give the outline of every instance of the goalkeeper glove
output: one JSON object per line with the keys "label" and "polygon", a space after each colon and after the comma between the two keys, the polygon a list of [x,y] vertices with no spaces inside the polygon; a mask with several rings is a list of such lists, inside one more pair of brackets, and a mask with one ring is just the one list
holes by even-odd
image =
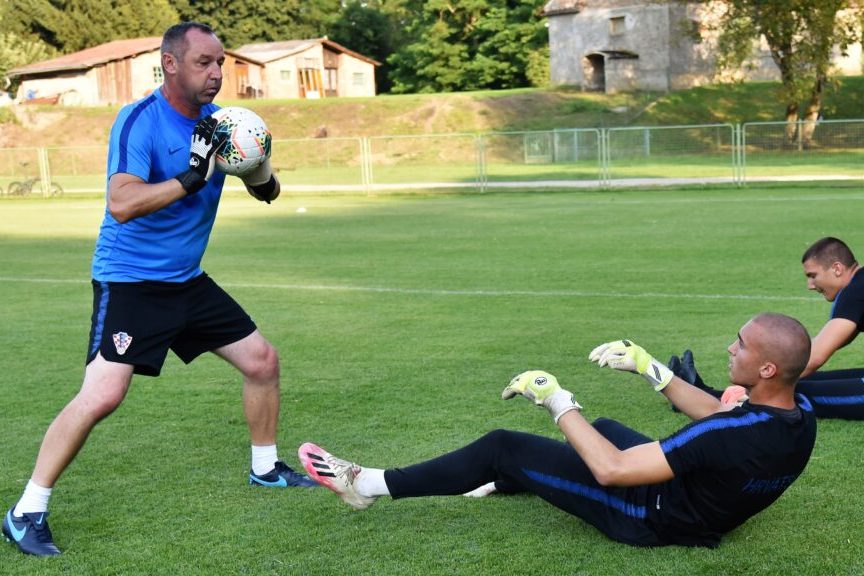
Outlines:
{"label": "goalkeeper glove", "polygon": [[638,373],[653,386],[655,391],[660,392],[667,386],[674,376],[671,370],[647,353],[643,348],[628,340],[621,340],[602,344],[595,348],[589,355],[589,361],[597,362],[600,367],[608,366],[613,369]]}
{"label": "goalkeeper glove", "polygon": [[515,376],[502,392],[502,399],[509,399],[517,395],[522,395],[538,405],[546,408],[556,423],[564,413],[573,410],[579,410],[583,409],[573,398],[571,393],[561,388],[555,376],[542,371],[527,371]]}
{"label": "goalkeeper glove", "polygon": [[266,158],[259,166],[241,177],[250,194],[259,201],[263,201],[269,204],[273,200],[278,197],[277,182],[271,168],[269,158]]}
{"label": "goalkeeper glove", "polygon": [[194,194],[204,187],[213,173],[215,167],[216,153],[228,139],[226,134],[216,134],[217,120],[210,115],[199,120],[196,124],[192,134],[189,162],[189,169],[179,174],[175,177],[181,184],[188,196]]}

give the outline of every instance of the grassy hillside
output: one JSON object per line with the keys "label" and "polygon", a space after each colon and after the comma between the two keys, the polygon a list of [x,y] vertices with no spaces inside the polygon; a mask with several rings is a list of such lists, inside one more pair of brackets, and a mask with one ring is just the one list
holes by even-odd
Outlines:
{"label": "grassy hillside", "polygon": [[[329,137],[341,137],[433,133],[540,130],[557,128],[684,124],[782,120],[784,107],[778,99],[776,82],[734,85],[718,85],[667,94],[644,93],[612,95],[593,94],[565,89],[541,89],[423,95],[389,95],[360,99],[220,101],[221,105],[238,104],[254,109],[265,118],[276,138],[311,138],[324,129]],[[0,109],[0,141],[0,147],[100,145],[105,144],[110,126],[117,111],[117,107],[69,108],[19,106],[14,109]],[[824,116],[830,119],[864,117],[864,76],[840,79],[826,94]]]}

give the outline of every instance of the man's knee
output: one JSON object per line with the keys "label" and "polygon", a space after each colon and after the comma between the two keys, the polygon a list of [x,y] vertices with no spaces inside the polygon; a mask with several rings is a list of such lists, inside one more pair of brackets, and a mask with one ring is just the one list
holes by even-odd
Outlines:
{"label": "man's knee", "polygon": [[502,429],[496,429],[485,434],[476,441],[479,445],[483,446],[483,451],[499,454],[507,452],[511,453],[518,450],[523,444],[528,435],[525,433]]}
{"label": "man's knee", "polygon": [[97,421],[111,414],[124,401],[132,376],[133,366],[108,362],[98,355],[87,367],[81,389],[70,404],[83,413]]}
{"label": "man's knee", "polygon": [[97,422],[112,414],[120,405],[124,399],[126,388],[118,383],[103,382],[99,387],[85,384],[76,396],[70,403],[70,407],[89,420]]}
{"label": "man's knee", "polygon": [[252,361],[247,367],[244,375],[251,380],[258,381],[278,381],[280,371],[280,367],[278,353],[275,347],[262,338],[260,344],[256,347],[252,357]]}

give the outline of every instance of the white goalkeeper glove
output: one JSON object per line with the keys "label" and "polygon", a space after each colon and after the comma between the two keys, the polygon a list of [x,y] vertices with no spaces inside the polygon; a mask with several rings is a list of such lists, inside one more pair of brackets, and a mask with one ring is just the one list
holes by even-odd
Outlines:
{"label": "white goalkeeper glove", "polygon": [[589,355],[589,361],[597,362],[600,367],[607,366],[613,369],[637,373],[647,380],[653,387],[655,391],[660,392],[667,386],[674,376],[673,372],[666,366],[655,359],[641,347],[628,340],[621,340],[602,344],[595,348]]}
{"label": "white goalkeeper glove", "polygon": [[543,371],[526,371],[514,377],[508,385],[502,392],[502,399],[509,399],[517,395],[522,395],[538,405],[546,408],[556,423],[564,413],[573,410],[579,410],[583,409],[575,400],[570,392],[561,388],[555,376]]}
{"label": "white goalkeeper glove", "polygon": [[241,177],[250,194],[259,201],[263,201],[269,204],[279,196],[280,188],[276,179],[272,172],[270,162],[268,157],[256,168]]}

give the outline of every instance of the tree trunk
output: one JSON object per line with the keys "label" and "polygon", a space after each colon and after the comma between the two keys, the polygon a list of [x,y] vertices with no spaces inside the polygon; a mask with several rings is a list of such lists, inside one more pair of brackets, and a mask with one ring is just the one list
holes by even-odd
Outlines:
{"label": "tree trunk", "polygon": [[786,109],[786,116],[785,141],[788,147],[794,147],[797,138],[798,118],[798,103],[788,103]]}
{"label": "tree trunk", "polygon": [[812,140],[819,118],[821,109],[824,81],[824,77],[820,76],[815,83],[810,98],[806,107],[803,119],[801,141],[804,148],[810,148],[812,144]]}
{"label": "tree trunk", "polygon": [[794,76],[789,55],[791,52],[791,46],[785,44],[781,46],[776,46],[771,49],[772,57],[780,72],[785,95],[789,100],[786,107],[786,112],[785,116],[787,124],[785,130],[785,144],[789,147],[794,147],[798,136],[798,103],[792,100],[792,96],[794,93]]}

